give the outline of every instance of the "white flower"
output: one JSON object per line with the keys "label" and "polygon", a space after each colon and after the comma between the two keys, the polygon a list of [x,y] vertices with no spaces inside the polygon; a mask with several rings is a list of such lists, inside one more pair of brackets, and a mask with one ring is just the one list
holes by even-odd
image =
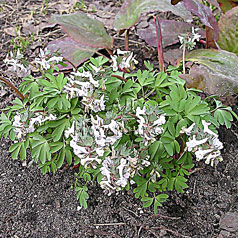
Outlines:
{"label": "white flower", "polygon": [[153,126],[158,125],[159,126],[165,124],[166,121],[165,116],[163,113],[162,115],[160,115],[158,119],[153,122]]}
{"label": "white flower", "polygon": [[126,58],[124,57],[119,65],[120,68],[122,69],[126,68],[130,68],[130,63],[132,60],[133,54],[132,51],[128,58]]}
{"label": "white flower", "polygon": [[23,58],[23,55],[21,54],[19,49],[18,49],[16,57],[15,58],[12,52],[10,52],[10,59],[8,54],[4,61],[3,62],[7,65],[8,65],[12,66],[13,70],[14,71],[16,72],[20,70],[21,71],[25,72],[26,74],[28,71],[28,70],[19,60]]}
{"label": "white flower", "polygon": [[67,139],[69,136],[74,134],[75,130],[75,121],[73,121],[72,126],[67,129],[68,130],[65,130],[64,134]]}
{"label": "white flower", "polygon": [[43,117],[44,116],[40,115],[39,116],[35,118],[31,118],[30,122],[29,123],[28,133],[29,131],[31,133],[35,131],[34,125],[37,121],[38,124],[41,124],[43,119]]}
{"label": "white flower", "polygon": [[113,190],[117,189],[111,185],[110,182],[111,181],[101,181],[100,184],[101,188],[104,189],[108,187]]}
{"label": "white flower", "polygon": [[127,179],[123,177],[121,178],[120,179],[116,181],[116,185],[120,187],[125,187],[127,184]]}
{"label": "white flower", "polygon": [[195,153],[195,155],[198,161],[202,160],[205,156],[213,151],[213,149],[202,150],[200,147]]}
{"label": "white flower", "polygon": [[195,135],[193,135],[193,139],[192,140],[190,139],[187,143],[186,141],[187,148],[188,146],[188,151],[192,151],[193,148],[199,145],[203,144],[207,142],[208,138],[205,138],[201,140],[196,140]]}
{"label": "white flower", "polygon": [[191,133],[195,125],[195,123],[193,123],[190,127],[186,128],[183,126],[180,132],[181,133],[186,133],[187,135],[191,135]]}
{"label": "white flower", "polygon": [[213,166],[215,162],[215,166],[218,162],[223,160],[221,156],[221,152],[219,151],[215,151],[211,153],[207,156],[205,163],[207,164],[211,164],[211,166]]}
{"label": "white flower", "polygon": [[95,112],[97,112],[105,110],[105,106],[104,102],[105,104],[104,100],[104,96],[103,94],[99,100],[98,99],[94,99],[91,105],[90,105],[92,110]]}
{"label": "white flower", "polygon": [[122,158],[120,162],[120,165],[116,168],[119,170],[119,174],[120,178],[123,178],[123,170],[126,165],[127,161],[126,159]]}
{"label": "white flower", "polygon": [[219,150],[223,149],[223,143],[217,138],[219,137],[214,137],[213,140],[213,144],[212,144],[215,148]]}
{"label": "white flower", "polygon": [[14,116],[14,120],[12,125],[15,127],[22,127],[21,116],[22,115],[18,114]]}
{"label": "white flower", "polygon": [[192,27],[192,35],[193,37],[192,39],[193,43],[196,39],[196,41],[200,41],[199,40],[201,36],[202,35],[200,35],[194,31],[198,30],[193,28],[195,27]]}
{"label": "white flower", "polygon": [[91,72],[88,71],[81,73],[78,71],[76,72],[71,73],[76,76],[82,77],[84,78],[88,78],[90,83],[95,87],[99,87],[99,85],[98,81],[96,81],[94,80],[92,75]]}
{"label": "white flower", "polygon": [[57,119],[57,117],[51,114],[50,115],[44,118],[43,118],[42,122],[49,121],[47,120],[52,121]]}
{"label": "white flower", "polygon": [[101,70],[101,67],[97,68],[97,67],[90,63],[89,65],[91,66],[93,70],[97,73]]}
{"label": "white flower", "polygon": [[113,62],[112,67],[114,72],[118,70],[117,57],[118,56],[112,56],[111,54],[112,64]]}
{"label": "white flower", "polygon": [[117,49],[117,54],[119,55],[123,55],[131,52],[129,51],[123,51],[119,49]]}
{"label": "white flower", "polygon": [[50,58],[49,58],[48,62],[54,62],[58,63],[63,61],[63,57],[60,57],[54,56]]}
{"label": "white flower", "polygon": [[110,183],[110,171],[105,167],[101,167],[100,170],[102,174],[102,175],[106,176],[108,182],[109,181]]}
{"label": "white flower", "polygon": [[116,135],[121,135],[121,132],[119,131],[120,127],[118,123],[114,120],[113,119],[109,125],[104,125],[104,128],[108,129],[108,128]]}
{"label": "white flower", "polygon": [[207,133],[216,137],[218,136],[218,135],[209,129],[208,126],[212,123],[208,123],[204,120],[202,120],[202,123],[204,127],[204,133]]}
{"label": "white flower", "polygon": [[74,154],[80,158],[83,159],[81,158],[85,158],[85,155],[86,157],[89,153],[86,149],[85,147],[79,146],[77,144],[74,140],[71,140],[70,143],[70,145],[73,149]]}
{"label": "white flower", "polygon": [[96,153],[99,154],[97,155],[101,157],[102,155],[103,157],[104,151],[102,148],[96,148]]}
{"label": "white flower", "polygon": [[95,161],[100,164],[101,163],[101,159],[95,158],[91,158],[87,157],[85,158],[81,158],[81,165],[84,165],[82,166],[87,167],[87,165]]}

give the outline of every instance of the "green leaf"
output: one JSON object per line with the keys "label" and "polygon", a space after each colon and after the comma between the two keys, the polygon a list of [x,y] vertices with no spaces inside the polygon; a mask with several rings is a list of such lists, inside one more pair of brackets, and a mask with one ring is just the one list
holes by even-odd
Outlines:
{"label": "green leaf", "polygon": [[67,125],[68,120],[67,122],[67,120],[62,120],[62,124],[61,124],[57,127],[55,129],[52,134],[53,141],[55,142],[60,140],[61,137],[62,139],[63,133]]}
{"label": "green leaf", "polygon": [[154,202],[154,214],[158,214],[157,213],[158,206],[162,206],[162,203],[166,201],[168,197],[168,195],[166,194],[160,194],[156,196]]}
{"label": "green leaf", "polygon": [[151,206],[154,200],[153,198],[149,197],[144,197],[140,200],[143,202],[143,207],[145,208]]}
{"label": "green leaf", "polygon": [[41,163],[44,164],[45,164],[47,158],[49,161],[51,158],[50,147],[46,139],[41,136],[42,135],[37,134],[33,136],[30,141],[31,145],[31,154],[34,160],[36,161],[40,158]]}
{"label": "green leaf", "polygon": [[233,117],[232,117],[231,113],[223,109],[217,109],[214,114],[214,118],[222,125],[224,125],[225,124],[227,128],[230,128],[231,126],[231,121],[233,121]]}
{"label": "green leaf", "polygon": [[188,188],[188,185],[186,183],[187,179],[182,176],[177,176],[175,180],[175,188],[178,192],[183,193],[184,193],[183,189],[186,188]]}
{"label": "green leaf", "polygon": [[72,164],[72,154],[70,150],[70,148],[66,147],[65,151],[66,153],[66,160],[69,166]]}
{"label": "green leaf", "polygon": [[57,163],[57,167],[58,169],[61,168],[61,167],[63,164],[65,157],[66,152],[65,154],[65,148],[63,147],[60,152],[58,158]]}
{"label": "green leaf", "polygon": [[63,147],[64,143],[62,142],[53,142],[49,144],[51,148],[50,151],[52,154],[58,151]]}
{"label": "green leaf", "polygon": [[148,179],[146,179],[138,175],[137,175],[133,177],[133,180],[136,182],[137,186],[133,191],[135,193],[135,197],[138,198],[141,196],[143,198],[145,196],[146,196],[147,185],[148,183]]}
{"label": "green leaf", "polygon": [[[17,148],[16,146],[11,155],[11,156],[13,159],[17,159],[19,153],[22,145],[21,141],[20,143],[16,143],[18,144]],[[10,149],[12,150],[11,146]]]}
{"label": "green leaf", "polygon": [[22,143],[21,148],[20,154],[20,158],[21,160],[25,160],[26,158],[26,149],[27,149],[24,144],[25,143]]}
{"label": "green leaf", "polygon": [[220,7],[223,12],[226,12],[235,7],[238,6],[238,4],[237,0],[217,0],[217,3],[218,1]]}

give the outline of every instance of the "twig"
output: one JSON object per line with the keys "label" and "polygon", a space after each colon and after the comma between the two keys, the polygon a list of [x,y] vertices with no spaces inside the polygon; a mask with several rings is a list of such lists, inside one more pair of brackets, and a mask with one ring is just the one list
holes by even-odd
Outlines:
{"label": "twig", "polygon": [[156,227],[152,227],[149,229],[155,229],[164,230],[169,232],[173,234],[174,235],[179,236],[177,237],[188,238],[192,238],[190,236],[186,236],[174,231],[163,226],[160,226]]}
{"label": "twig", "polygon": [[190,172],[189,175],[193,174],[194,173],[203,169],[204,168],[196,168]]}
{"label": "twig", "polygon": [[158,214],[154,214],[150,216],[149,219],[151,218],[158,217],[159,217],[172,220],[178,220],[182,218],[180,217],[171,217],[164,215]]}
{"label": "twig", "polygon": [[120,238],[121,238],[119,235],[113,234],[99,230],[93,229],[90,228],[90,233],[92,233],[94,235],[101,235],[109,237]]}
{"label": "twig", "polygon": [[0,80],[2,81],[14,90],[21,99],[23,102],[25,98],[25,97],[11,82],[4,78],[0,76]]}
{"label": "twig", "polygon": [[95,226],[109,226],[122,225],[126,225],[126,223],[120,222],[118,223],[112,223],[98,224],[92,224]]}

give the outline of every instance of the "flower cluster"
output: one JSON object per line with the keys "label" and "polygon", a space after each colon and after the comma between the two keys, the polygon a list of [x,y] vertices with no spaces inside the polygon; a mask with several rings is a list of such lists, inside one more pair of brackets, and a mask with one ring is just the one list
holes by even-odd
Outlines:
{"label": "flower cluster", "polygon": [[20,76],[27,76],[30,72],[29,68],[21,62],[24,57],[20,52],[20,51],[18,48],[16,55],[15,57],[11,51],[10,53],[10,57],[8,53],[7,57],[4,59],[4,63],[8,66],[12,66],[11,67],[10,69],[14,72],[18,72],[16,73]]}
{"label": "flower cluster", "polygon": [[144,138],[144,141],[145,145],[148,145],[148,142],[153,142],[155,141],[155,137],[163,133],[163,129],[161,126],[166,123],[165,116],[165,114],[161,114],[161,111],[155,110],[157,109],[151,110],[149,110],[144,107],[143,109],[140,109],[140,107],[137,107],[136,112],[137,122],[139,123],[138,128],[135,132],[137,134],[143,138]]}
{"label": "flower cluster", "polygon": [[196,31],[196,28],[195,30],[193,26],[192,28],[192,33],[184,34],[178,36],[179,40],[181,44],[181,47],[179,48],[183,48],[184,46],[185,44],[185,46],[188,50],[192,50],[196,45],[196,41],[200,41],[199,40],[201,36],[202,35],[200,35],[194,31]]}
{"label": "flower cluster", "polygon": [[29,119],[28,116],[23,114],[17,113],[14,117],[14,122],[13,120],[12,126],[14,127],[14,131],[16,134],[16,136],[18,139],[19,140],[26,136],[29,132],[30,133],[34,132],[36,128],[36,124],[41,125],[43,122],[48,121],[56,120],[58,118],[51,114],[50,114],[47,116],[38,113],[37,117],[34,117]]}
{"label": "flower cluster", "polygon": [[112,61],[112,65],[113,71],[117,71],[118,69],[123,70],[128,70],[133,69],[134,65],[138,63],[133,56],[133,52],[129,51],[122,51],[119,49],[117,49],[117,56],[111,56]]}
{"label": "flower cluster", "polygon": [[63,57],[59,56],[51,56],[50,51],[46,49],[45,50],[44,52],[42,49],[40,49],[39,58],[37,58],[33,61],[41,67],[41,69],[46,70],[48,70],[51,66],[52,63],[58,63],[63,61]]}
{"label": "flower cluster", "polygon": [[211,166],[217,165],[219,161],[222,161],[221,151],[219,151],[223,149],[223,143],[219,141],[218,136],[217,134],[212,131],[211,131],[208,126],[212,123],[208,123],[204,120],[202,120],[203,128],[203,130],[197,127],[195,123],[194,123],[188,128],[183,128],[181,132],[186,134],[190,136],[188,142],[186,142],[187,150],[190,152],[194,152],[196,157],[196,160],[199,161],[204,159],[206,164],[211,164]]}
{"label": "flower cluster", "polygon": [[67,129],[64,134],[66,138],[71,137],[70,144],[72,148],[75,155],[81,159],[81,164],[85,167],[90,165],[95,168],[95,161],[99,164],[101,163],[101,158],[108,147],[113,144],[122,137],[121,127],[115,120],[111,120],[110,124],[104,124],[104,120],[97,115],[95,119],[91,114],[91,120],[83,118],[79,121],[74,120],[70,128]]}
{"label": "flower cluster", "polygon": [[[129,178],[130,178],[134,177],[139,170],[149,166],[150,162],[149,161],[145,159],[141,159],[138,152],[135,150],[126,149],[126,147],[122,147],[116,151],[112,147],[112,151],[111,156],[106,157],[102,163],[102,168],[101,166],[100,170],[103,176],[103,178],[100,183],[100,186],[104,189],[108,190],[110,193],[116,190],[116,191],[120,190],[126,186],[128,182]],[[129,182],[133,183],[133,179]]]}
{"label": "flower cluster", "polygon": [[105,108],[104,95],[99,95],[98,91],[97,90],[99,86],[99,85],[98,81],[94,80],[93,77],[92,73],[88,71],[82,71],[84,72],[79,72],[71,73],[70,78],[69,76],[68,83],[63,87],[63,92],[67,93],[67,98],[83,97],[82,98],[82,102],[85,106],[85,111],[89,111],[89,109],[93,110],[94,112],[98,112],[104,110],[105,110]]}
{"label": "flower cluster", "polygon": [[[21,54],[19,48],[18,50],[15,56],[14,56],[12,52],[10,52],[10,57],[8,54],[4,62],[5,62],[7,66],[12,66],[12,70],[15,72],[17,72],[18,76],[23,77],[25,77],[29,75],[31,71],[31,65],[25,62],[23,54]],[[36,68],[37,67],[39,67],[44,70],[49,70],[47,69],[51,68],[52,63],[56,63],[63,62],[63,57],[59,56],[53,56],[51,55],[49,50],[45,49],[45,51],[44,51],[41,49],[40,48],[39,58],[37,58],[32,62],[35,63]]]}

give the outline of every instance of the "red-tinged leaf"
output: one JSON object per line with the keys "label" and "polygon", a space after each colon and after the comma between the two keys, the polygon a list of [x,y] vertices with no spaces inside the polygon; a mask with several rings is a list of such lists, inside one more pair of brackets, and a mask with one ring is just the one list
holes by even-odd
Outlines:
{"label": "red-tinged leaf", "polygon": [[[189,23],[176,21],[174,20],[162,20],[160,21],[162,32],[162,38],[163,46],[164,48],[171,45],[175,44],[179,42],[179,40],[178,36],[182,34],[185,34],[192,31],[192,27],[197,27],[194,25]],[[146,43],[150,45],[155,47],[157,46],[156,39],[156,35],[155,24],[151,21],[149,25],[147,28],[137,29],[137,32],[140,37],[146,41]],[[199,29],[198,33],[204,37],[205,37],[205,32]]]}
{"label": "red-tinged leaf", "polygon": [[171,5],[170,0],[125,0],[120,10],[116,16],[115,19],[114,23],[114,27],[118,30],[124,29],[128,29],[137,23],[142,13],[158,11],[163,12],[170,11],[186,20],[192,20],[191,15],[189,11],[185,9],[183,3],[179,3],[175,6]]}
{"label": "red-tinged leaf", "polygon": [[220,50],[211,49],[207,50],[202,49],[198,50],[195,50],[187,54],[186,61],[191,61],[201,65],[196,65],[192,66],[189,76],[182,76],[187,82],[188,86],[200,89],[209,94],[214,94],[220,96],[228,96],[233,94],[238,93],[238,67],[237,69],[238,61],[238,57],[234,54],[226,51]]}
{"label": "red-tinged leaf", "polygon": [[217,42],[220,48],[234,53],[238,55],[238,7],[235,7],[225,13],[221,18],[219,22],[219,29],[220,29],[218,41]]}
{"label": "red-tinged leaf", "polygon": [[[219,4],[218,4],[217,0],[207,0],[207,2],[208,2],[214,6],[218,8],[219,8]],[[171,4],[174,5],[175,5],[179,2],[184,1],[182,0],[171,0]]]}
{"label": "red-tinged leaf", "polygon": [[238,0],[217,0],[217,2],[218,2],[221,9],[224,13],[228,11],[234,7],[238,6]]}
{"label": "red-tinged leaf", "polygon": [[200,3],[199,1],[195,0],[185,0],[183,1],[185,6],[190,12],[198,17],[204,25],[212,29],[213,29],[213,34],[215,42],[218,38],[219,31],[218,24],[210,8]]}
{"label": "red-tinged leaf", "polygon": [[60,24],[63,28],[64,31],[74,40],[81,43],[81,44],[89,47],[98,48],[112,48],[113,46],[113,41],[112,37],[108,35],[104,27],[103,23],[97,20],[91,18],[86,15],[86,14],[82,12],[78,12],[76,13],[65,15],[56,15],[52,17],[51,21]]}
{"label": "red-tinged leaf", "polygon": [[[98,49],[96,48],[85,47],[85,46],[73,40],[69,37],[67,37],[65,38],[53,41],[50,42],[47,47],[52,53],[55,52],[60,52],[64,58],[68,60],[74,64],[76,66],[80,65],[82,63],[90,58]],[[72,68],[68,63],[68,65],[68,66],[63,69]]]}

